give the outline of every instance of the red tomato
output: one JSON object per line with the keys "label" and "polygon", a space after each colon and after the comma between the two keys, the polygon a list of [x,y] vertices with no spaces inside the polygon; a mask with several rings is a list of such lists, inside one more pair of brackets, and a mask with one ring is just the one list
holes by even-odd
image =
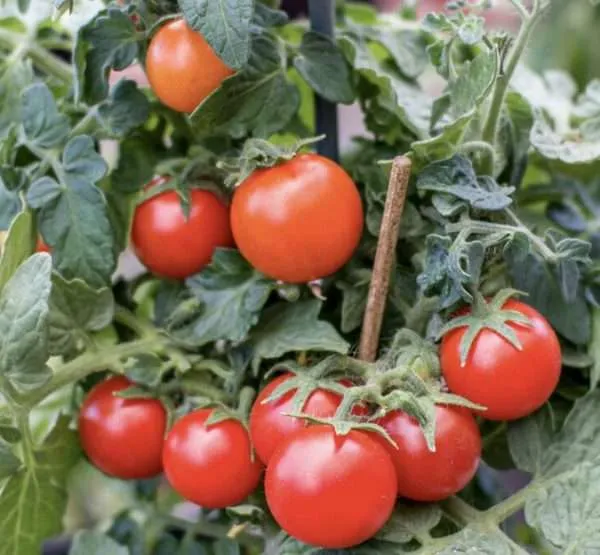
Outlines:
{"label": "red tomato", "polygon": [[167,422],[166,411],[161,403],[154,399],[124,399],[113,395],[133,385],[126,377],[114,376],[96,385],[88,394],[84,401],[79,414],[79,434],[83,450],[94,465],[107,474],[123,479],[141,479],[153,477],[162,471],[162,451]]}
{"label": "red tomato", "polygon": [[207,426],[206,422],[213,409],[200,409],[185,416],[176,422],[167,437],[164,448],[163,460],[166,477],[173,488],[186,499],[206,508],[222,508],[240,503],[256,488],[260,480],[263,468],[259,460],[251,460],[251,445],[248,433],[242,424],[238,421],[231,419]]}
{"label": "red tomato", "polygon": [[[187,220],[182,210],[180,198],[175,191],[166,191],[151,198],[139,205],[136,209],[133,220],[131,236],[133,246],[137,255],[150,271],[167,278],[183,279],[198,272],[211,261],[212,255],[216,248],[234,246],[230,227],[228,207],[212,191],[193,189],[190,195],[190,214]],[[164,182],[165,178],[157,178],[149,186],[155,186]]]}
{"label": "red tomato", "polygon": [[276,521],[290,535],[308,544],[331,549],[347,548],[361,543],[372,537],[387,521],[394,507],[397,491],[397,481],[394,467],[386,450],[366,433],[354,430],[345,436],[338,436],[331,426],[317,425],[304,428],[281,444],[272,457],[267,469],[265,487],[267,503]]}
{"label": "red tomato", "polygon": [[51,253],[51,250],[49,246],[45,243],[41,237],[38,237],[36,245],[36,252],[42,252]]}
{"label": "red tomato", "polygon": [[547,320],[537,311],[527,304],[511,299],[504,304],[503,309],[521,312],[531,321],[531,327],[509,322],[508,326],[514,330],[522,346],[522,351],[516,348],[504,338],[490,329],[485,329],[478,335],[471,348],[465,366],[461,367],[459,349],[466,328],[459,328],[451,331],[444,336],[440,349],[442,373],[451,391],[487,408],[481,415],[490,420],[512,420],[527,416],[539,408],[547,401],[558,384],[561,368],[561,350],[557,336]]}
{"label": "red tomato", "polygon": [[363,227],[363,209],[357,188],[346,172],[331,160],[315,154],[300,154],[293,159],[270,168],[257,170],[236,189],[232,204],[232,229],[238,247],[246,259],[257,269],[272,278],[292,283],[301,283],[325,277],[339,270],[351,257],[360,240]]}
{"label": "red tomato", "polygon": [[474,476],[478,466],[482,450],[480,431],[471,412],[463,408],[446,406],[437,406],[435,435],[436,451],[432,452],[428,449],[423,432],[417,421],[405,413],[398,411],[390,412],[377,421],[389,434],[398,446],[398,450],[380,436],[376,436],[386,448],[395,466],[398,480],[398,495],[417,501],[432,502],[442,500],[453,495],[465,487]]}
{"label": "red tomato", "polygon": [[[254,447],[259,458],[267,465],[274,451],[281,442],[306,426],[306,421],[285,415],[292,411],[293,399],[296,389],[292,390],[276,400],[266,404],[261,403],[269,397],[278,386],[292,377],[292,373],[286,373],[272,380],[259,394],[253,405],[250,416],[250,433]],[[341,401],[341,397],[333,392],[317,388],[308,398],[302,411],[311,416],[326,418],[334,415]],[[365,415],[367,411],[366,407],[355,406],[352,412],[357,415]],[[348,386],[350,382],[341,382]]]}
{"label": "red tomato", "polygon": [[189,27],[183,18],[170,21],[160,28],[150,41],[146,56],[146,72],[153,91],[164,104],[179,112],[191,112],[227,78],[235,73],[216,54],[202,36]]}

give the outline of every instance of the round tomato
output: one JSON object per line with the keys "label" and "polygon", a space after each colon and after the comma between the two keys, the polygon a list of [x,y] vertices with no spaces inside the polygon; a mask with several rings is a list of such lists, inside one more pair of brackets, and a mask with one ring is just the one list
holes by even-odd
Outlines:
{"label": "round tomato", "polygon": [[431,452],[427,446],[423,432],[419,424],[415,419],[400,411],[392,411],[376,422],[386,430],[397,445],[398,450],[383,438],[379,439],[386,448],[395,466],[398,480],[398,495],[415,501],[432,502],[442,500],[453,495],[465,487],[475,475],[479,462],[482,448],[480,431],[471,412],[463,408],[450,406],[436,406],[435,452]]}
{"label": "round tomato", "polygon": [[451,391],[487,408],[481,415],[490,420],[511,420],[525,417],[539,408],[547,401],[558,384],[561,368],[561,350],[557,336],[548,322],[540,313],[530,306],[511,298],[503,305],[503,309],[520,312],[530,320],[531,327],[508,321],[507,325],[514,331],[522,346],[520,351],[506,339],[491,329],[482,330],[473,343],[463,368],[460,359],[460,345],[467,328],[456,328],[443,337],[440,353],[442,373]]}
{"label": "round tomato", "polygon": [[205,508],[222,508],[240,503],[256,488],[260,480],[263,468],[260,462],[251,458],[251,444],[247,431],[239,421],[230,419],[206,426],[206,421],[212,413],[212,409],[200,409],[185,416],[177,421],[167,436],[164,448],[163,459],[165,474],[172,487],[185,498]]}
{"label": "round tomato", "polygon": [[162,451],[167,422],[166,411],[161,403],[154,399],[125,399],[115,396],[116,393],[133,385],[126,377],[114,376],[98,384],[89,392],[82,405],[79,415],[79,435],[83,449],[92,463],[106,474],[123,479],[141,479],[153,477],[162,471]]}
{"label": "round tomato", "polygon": [[36,245],[36,252],[42,252],[51,253],[51,250],[49,246],[45,243],[41,237],[38,237]]}
{"label": "round tomato", "polygon": [[[137,255],[150,271],[167,278],[183,279],[198,272],[210,262],[215,248],[234,246],[230,227],[228,206],[213,193],[207,190],[193,189],[190,194],[190,211],[187,220],[181,207],[181,200],[176,191],[167,191],[150,198],[137,207],[134,215],[131,236],[133,246]],[[156,186],[164,182],[164,178],[157,178],[149,186]]]}
{"label": "round tomato", "polygon": [[[306,426],[306,421],[285,415],[292,411],[293,399],[296,389],[290,391],[275,401],[263,404],[264,400],[268,398],[279,385],[291,378],[292,374],[288,373],[280,376],[271,381],[259,394],[253,405],[249,420],[251,438],[258,457],[267,464],[278,445],[285,439]],[[326,418],[334,415],[341,401],[341,397],[333,392],[317,388],[308,398],[303,408],[303,412],[311,416]],[[355,406],[352,412],[357,415],[364,415],[367,411],[365,407]],[[348,382],[342,383],[349,386]]]}
{"label": "round tomato", "polygon": [[333,161],[315,154],[302,154],[271,168],[257,170],[236,189],[232,203],[232,227],[237,246],[246,259],[257,269],[272,278],[292,283],[301,283],[325,277],[339,270],[351,257],[360,240],[363,227],[363,208],[357,188],[346,172]]}
{"label": "round tomato", "polygon": [[338,436],[332,426],[316,425],[304,428],[283,442],[274,453],[267,468],[265,483],[266,498],[273,517],[288,534],[310,545],[332,549],[347,548],[361,543],[372,537],[387,521],[394,507],[397,493],[397,481],[394,467],[386,450],[366,433],[354,430],[344,436]]}
{"label": "round tomato", "polygon": [[191,29],[183,19],[174,19],[162,26],[150,41],[146,56],[146,71],[151,87],[159,99],[166,105],[179,112],[191,112],[227,78],[234,73],[214,52],[202,35]]}

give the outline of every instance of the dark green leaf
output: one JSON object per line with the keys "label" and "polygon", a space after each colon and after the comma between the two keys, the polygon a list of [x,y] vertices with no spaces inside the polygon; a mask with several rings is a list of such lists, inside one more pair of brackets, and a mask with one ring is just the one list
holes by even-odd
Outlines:
{"label": "dark green leaf", "polygon": [[32,215],[30,211],[24,211],[13,220],[3,247],[0,259],[0,291],[4,288],[17,269],[33,252],[35,241],[33,221]]}
{"label": "dark green leaf", "polygon": [[69,418],[63,417],[59,421],[36,454],[36,465],[27,467],[10,477],[4,486],[0,495],[0,532],[2,539],[0,546],[0,555],[38,555],[41,551],[41,543],[55,536],[63,530],[63,516],[66,509],[68,495],[66,487],[67,479],[70,470],[80,457],[79,444],[76,432],[69,429]]}
{"label": "dark green leaf", "polygon": [[507,207],[513,202],[510,196],[514,191],[513,187],[501,187],[492,179],[488,177],[482,178],[477,178],[470,160],[462,155],[456,155],[450,159],[430,164],[420,173],[417,179],[417,187],[421,190],[452,196],[467,202],[474,208],[479,210],[498,211]]}
{"label": "dark green leaf", "polygon": [[70,140],[66,146],[63,155],[64,182],[61,195],[44,205],[39,211],[39,224],[43,237],[53,250],[55,267],[66,279],[81,278],[93,287],[100,287],[108,283],[116,264],[114,241],[109,219],[105,197],[102,192],[95,184],[106,172],[106,163],[95,151],[92,139],[87,136],[79,136]]}
{"label": "dark green leaf", "polygon": [[128,549],[120,545],[109,537],[100,533],[88,531],[80,531],[75,536],[70,550],[68,555],[129,555]]}
{"label": "dark green leaf", "polygon": [[44,176],[34,181],[27,192],[27,202],[30,207],[34,209],[39,209],[48,203],[57,198],[61,195],[61,186],[52,178],[48,176]]}
{"label": "dark green leaf", "polygon": [[108,132],[113,136],[122,137],[137,127],[141,126],[147,119],[150,113],[150,104],[145,94],[139,90],[135,82],[128,80],[120,80],[111,90],[109,98],[98,107],[98,113],[101,123]]}
{"label": "dark green leaf", "polygon": [[150,353],[146,353],[129,360],[125,365],[125,370],[128,378],[135,383],[141,384],[150,387],[155,387],[160,383],[162,375],[165,371],[163,363],[156,355]]}
{"label": "dark green leaf", "polygon": [[228,249],[217,249],[210,265],[197,275],[187,280],[187,284],[199,304],[200,313],[190,321],[186,316],[182,325],[177,324],[182,313],[178,310],[172,317],[172,330],[179,339],[195,345],[201,345],[221,339],[239,342],[245,339],[249,331],[257,322],[262,309],[274,287],[274,283],[252,268],[237,251]]}
{"label": "dark green leaf", "polygon": [[22,464],[20,459],[14,455],[11,446],[0,439],[0,481],[12,475],[19,470]]}
{"label": "dark green leaf", "polygon": [[[265,28],[284,25],[289,19],[286,12],[276,9],[270,7],[258,1],[255,5],[255,10],[253,20],[254,25],[261,28]],[[278,0],[273,5],[278,5]]]}
{"label": "dark green leaf", "polygon": [[355,96],[349,68],[343,55],[335,44],[330,38],[315,32],[308,32],[303,37],[298,54],[294,59],[294,65],[300,74],[320,96],[332,102],[348,104],[353,102]]}
{"label": "dark green leaf", "polygon": [[200,134],[214,134],[228,132],[235,137],[242,137],[249,134],[262,137],[266,137],[282,129],[291,119],[298,109],[300,99],[298,91],[286,78],[286,52],[283,41],[267,33],[253,37],[251,55],[247,66],[237,74],[226,81],[197,108],[191,116],[191,121],[194,128]]}
{"label": "dark green leaf", "polygon": [[52,94],[46,85],[42,83],[37,83],[27,88],[23,94],[21,113],[23,127],[28,141],[39,147],[46,148],[52,148],[61,144],[66,138],[69,131],[69,122],[67,117],[59,112]]}
{"label": "dark green leaf", "polygon": [[110,69],[121,70],[129,66],[139,54],[138,38],[135,26],[126,12],[114,7],[98,13],[95,18],[80,29],[77,36],[74,54],[74,62],[76,67],[75,92],[76,101],[95,104],[105,99],[109,91],[108,76]]}
{"label": "dark green leaf", "polygon": [[47,346],[49,299],[51,284],[51,260],[48,254],[36,254],[25,261],[14,273],[0,293],[0,375],[19,390],[23,391],[40,386],[50,377],[46,362],[48,357]]}
{"label": "dark green leaf", "polygon": [[259,323],[250,334],[249,342],[253,350],[253,366],[256,370],[263,359],[274,359],[293,351],[320,351],[346,354],[350,345],[342,338],[331,324],[318,319],[322,304],[319,300],[310,300],[290,304],[280,303],[269,308],[263,312]]}
{"label": "dark green leaf", "polygon": [[68,281],[55,273],[53,277],[52,293],[50,297],[49,340],[49,346],[51,354],[58,355],[72,352],[81,346],[78,342],[85,341],[89,332],[98,331],[110,324],[112,320],[114,311],[114,300],[111,290],[107,288],[95,290],[79,279]]}
{"label": "dark green leaf", "polygon": [[179,6],[185,18],[191,27],[202,35],[217,54],[227,65],[234,69],[242,69],[247,62],[250,55],[250,25],[254,10],[254,0],[239,0],[232,2],[225,0],[179,0]]}
{"label": "dark green leaf", "polygon": [[157,148],[153,145],[143,136],[133,136],[125,139],[120,145],[120,152],[118,164],[111,176],[111,184],[115,191],[126,194],[138,192],[146,184],[152,179],[155,173],[155,168],[160,158]]}
{"label": "dark green leaf", "polygon": [[379,539],[396,543],[407,543],[416,538],[427,536],[431,530],[438,525],[442,517],[442,510],[436,505],[431,504],[427,505],[400,505],[396,507],[391,517],[384,527],[377,535]]}
{"label": "dark green leaf", "polygon": [[213,548],[215,555],[240,555],[241,553],[239,544],[231,540],[225,539],[219,539],[213,546]]}

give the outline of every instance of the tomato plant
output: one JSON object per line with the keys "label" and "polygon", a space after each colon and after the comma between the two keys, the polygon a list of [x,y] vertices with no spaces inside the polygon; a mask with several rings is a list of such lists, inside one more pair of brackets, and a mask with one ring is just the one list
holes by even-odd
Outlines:
{"label": "tomato plant", "polygon": [[[161,276],[176,279],[182,279],[197,273],[209,263],[216,248],[231,246],[233,242],[230,228],[228,207],[212,191],[194,189],[190,192],[189,213],[186,217],[180,196],[174,191],[161,192],[136,207],[131,230],[132,245],[137,255],[149,270]],[[149,190],[164,183],[164,179],[160,178],[153,181]]]}
{"label": "tomato plant", "polygon": [[309,19],[291,19],[279,0],[23,0],[0,3],[0,552],[33,555],[52,548],[59,535],[70,555],[324,554],[331,549],[357,555],[475,553],[593,553],[599,542],[593,516],[573,508],[598,505],[600,441],[600,270],[599,99],[592,43],[579,40],[575,59],[563,33],[594,38],[597,9],[587,0],[507,0],[488,9],[486,1],[403,3],[402,11],[381,13],[375,6],[400,7],[400,2],[309,1]]}
{"label": "tomato plant", "polygon": [[285,441],[277,448],[269,463],[265,480],[265,491],[268,505],[274,517],[286,532],[311,545],[334,549],[350,547],[361,543],[374,535],[387,521],[394,507],[397,483],[394,467],[384,448],[366,434],[354,430],[346,436],[337,436],[335,430],[326,426],[313,426],[302,430]]}
{"label": "tomato plant", "polygon": [[443,500],[462,490],[473,479],[479,463],[481,452],[481,438],[479,429],[472,414],[464,408],[437,406],[435,420],[435,452],[430,451],[419,423],[413,418],[399,411],[388,413],[378,422],[388,433],[396,445],[392,446],[387,441],[383,441],[396,469],[398,481],[398,495],[412,500],[429,502]]}
{"label": "tomato plant", "polygon": [[162,471],[162,452],[164,436],[166,432],[166,415],[165,410],[159,401],[154,399],[129,399],[118,397],[118,393],[128,389],[133,384],[122,376],[114,376],[96,385],[86,396],[79,413],[78,427],[82,448],[93,464],[107,474],[123,479],[137,479],[154,477]]}
{"label": "tomato plant", "polygon": [[257,486],[263,470],[260,462],[252,459],[252,449],[248,433],[240,422],[230,419],[211,424],[212,409],[202,409],[191,413],[178,420],[170,431],[165,442],[163,458],[166,477],[175,490],[184,497],[202,506],[210,508],[221,508],[237,504],[244,500]]}
{"label": "tomato plant", "polygon": [[363,226],[363,212],[360,198],[357,188],[345,171],[335,163],[321,156],[312,154],[303,154],[268,169],[258,169],[236,189],[232,203],[232,228],[236,243],[244,257],[256,268],[270,277],[292,283],[301,283],[326,277],[340,269],[350,258],[360,239]]}

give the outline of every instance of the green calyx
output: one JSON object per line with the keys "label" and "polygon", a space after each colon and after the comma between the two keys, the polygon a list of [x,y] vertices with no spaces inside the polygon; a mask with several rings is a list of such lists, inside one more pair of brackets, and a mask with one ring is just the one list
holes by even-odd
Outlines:
{"label": "green calyx", "polygon": [[523,314],[517,311],[503,309],[504,304],[512,297],[520,292],[513,289],[503,289],[489,302],[478,292],[474,293],[471,313],[453,319],[443,326],[439,334],[439,338],[458,328],[467,328],[460,344],[460,357],[461,367],[465,366],[471,349],[476,339],[483,330],[490,329],[508,341],[517,350],[522,351],[522,345],[515,331],[509,324],[516,324],[527,327],[531,326],[530,320]]}

